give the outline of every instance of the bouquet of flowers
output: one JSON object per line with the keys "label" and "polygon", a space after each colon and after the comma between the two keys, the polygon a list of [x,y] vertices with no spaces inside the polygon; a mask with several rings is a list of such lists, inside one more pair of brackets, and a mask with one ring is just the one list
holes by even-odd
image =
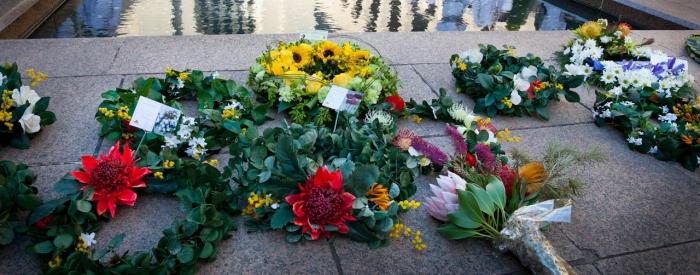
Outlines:
{"label": "bouquet of flowers", "polygon": [[31,86],[23,86],[20,74],[16,63],[11,64],[7,63],[0,67],[0,89],[1,95],[0,106],[0,135],[1,143],[7,143],[11,146],[20,149],[25,149],[29,148],[29,138],[39,132],[43,126],[52,124],[56,119],[54,113],[47,111],[49,103],[50,97],[41,97],[32,89],[47,78],[43,72],[36,72],[32,69],[27,70],[27,73],[31,79]]}
{"label": "bouquet of flowers", "polygon": [[[235,141],[239,134],[258,135],[254,126],[263,123],[267,118],[265,109],[255,105],[248,90],[231,80],[220,79],[215,74],[205,77],[200,70],[179,72],[167,68],[165,78],[138,78],[131,89],[117,89],[108,91],[102,94],[104,101],[100,104],[95,116],[97,121],[102,125],[100,134],[110,141],[123,140],[134,144],[142,141],[152,152],[165,154],[164,160],[175,161],[177,155],[185,154],[191,158],[203,160],[208,152],[217,151]],[[157,129],[159,133],[144,133],[129,125],[136,105],[141,95],[179,110],[183,108],[178,99],[195,99],[197,103],[197,117],[184,115]]]}
{"label": "bouquet of flowers", "polygon": [[37,195],[37,188],[31,185],[36,181],[36,175],[26,164],[16,164],[10,161],[4,160],[0,162],[0,203],[0,233],[0,245],[5,245],[9,244],[14,240],[15,232],[23,232],[27,230],[18,216],[20,211],[32,211],[41,204],[41,200]]}
{"label": "bouquet of flowers", "polygon": [[[418,174],[418,167],[409,163],[410,155],[391,144],[396,131],[396,125],[385,126],[376,121],[360,125],[353,117],[343,116],[342,122],[348,125],[335,133],[324,127],[318,127],[311,124],[301,125],[297,124],[265,130],[262,137],[254,139],[231,145],[230,150],[232,157],[229,161],[230,173],[240,186],[240,192],[244,199],[245,208],[242,214],[248,217],[247,226],[250,231],[274,229],[286,229],[288,242],[297,242],[303,239],[314,240],[322,236],[329,237],[334,234],[343,235],[357,241],[368,243],[372,247],[378,247],[386,244],[393,226],[398,223],[398,213],[417,207],[416,202],[407,201],[417,190],[413,180]],[[247,164],[241,160],[248,160]]]}
{"label": "bouquet of flowers", "polygon": [[249,70],[249,84],[258,95],[257,99],[262,102],[267,102],[266,106],[277,105],[278,112],[288,111],[294,123],[313,122],[320,126],[334,120],[330,110],[322,105],[333,84],[363,94],[359,108],[359,112],[363,114],[367,111],[369,106],[383,102],[387,96],[397,94],[398,77],[379,57],[371,55],[369,51],[349,42],[340,45],[331,41],[310,42],[306,40],[301,40],[296,42],[287,43],[281,42],[276,48],[267,50],[257,58],[257,62]]}
{"label": "bouquet of flowers", "polygon": [[688,54],[689,57],[699,63],[700,63],[700,34],[695,34],[689,36],[686,43],[686,50]]}
{"label": "bouquet of flowers", "polygon": [[598,19],[600,20],[587,22],[574,31],[575,38],[571,40],[564,46],[562,51],[555,52],[555,56],[567,75],[581,75],[590,80],[600,78],[599,71],[593,70],[598,67],[600,61],[647,60],[655,58],[656,52],[652,51],[647,45],[653,43],[653,39],[646,39],[641,42],[635,42],[630,38],[631,30],[631,26],[626,23],[619,23],[615,25],[609,25],[607,19]]}
{"label": "bouquet of flowers", "polygon": [[492,45],[480,45],[479,49],[473,49],[452,56],[450,61],[456,81],[457,91],[465,93],[475,100],[475,111],[485,113],[490,117],[500,114],[511,116],[534,115],[548,121],[549,115],[546,109],[550,100],[558,100],[560,93],[570,102],[579,102],[579,95],[570,89],[582,85],[583,77],[561,74],[551,66],[546,68],[541,59],[530,54],[523,57],[515,57],[514,48],[510,47],[500,50]]}

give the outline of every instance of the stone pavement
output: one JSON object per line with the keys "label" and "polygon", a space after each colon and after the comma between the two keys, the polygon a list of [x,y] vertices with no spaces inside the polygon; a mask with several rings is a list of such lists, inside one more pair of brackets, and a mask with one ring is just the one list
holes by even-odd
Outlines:
{"label": "stone pavement", "polygon": [[[551,121],[545,122],[532,118],[493,118],[497,127],[510,129],[524,140],[516,146],[534,155],[541,153],[548,142],[557,142],[579,148],[603,147],[610,157],[608,163],[582,171],[587,187],[585,194],[574,203],[572,224],[551,226],[547,234],[561,254],[582,274],[657,273],[700,273],[700,214],[700,171],[690,172],[673,163],[662,162],[628,149],[621,133],[610,127],[595,127],[590,111],[594,97],[583,89],[583,103],[556,102],[550,107]],[[79,157],[84,154],[94,154],[108,147],[97,135],[98,126],[93,117],[103,91],[117,87],[128,87],[131,81],[140,76],[159,74],[168,66],[178,69],[191,68],[220,72],[222,76],[245,83],[248,68],[265,46],[276,41],[295,39],[294,35],[234,35],[229,36],[155,37],[52,40],[18,40],[0,41],[0,61],[16,61],[22,69],[32,66],[49,74],[50,78],[37,89],[40,94],[52,96],[49,109],[57,114],[57,122],[43,130],[28,150],[0,149],[0,158],[26,162],[39,174],[38,187],[43,198],[55,197],[52,186],[62,175],[78,166]],[[287,244],[281,232],[247,234],[243,226],[218,248],[218,260],[201,266],[201,274],[365,273],[418,274],[432,273],[489,274],[523,273],[527,272],[512,255],[498,253],[485,240],[447,241],[435,232],[436,224],[423,209],[403,215],[403,223],[422,231],[428,249],[421,253],[414,251],[408,240],[396,241],[387,247],[370,251],[366,246],[343,239],[309,242],[299,245]],[[451,54],[485,43],[515,45],[520,53],[531,52],[548,59],[570,36],[569,32],[444,33],[371,33],[330,35],[335,40],[350,40],[369,48],[386,59],[399,74],[404,86],[399,90],[402,96],[419,100],[435,98],[440,87],[447,88],[455,99],[473,107],[473,101],[463,95],[455,94],[448,61]],[[105,245],[116,233],[127,233],[121,252],[148,249],[157,243],[161,229],[180,215],[175,198],[143,195],[134,208],[122,207],[117,218],[97,234],[98,245]],[[34,274],[38,272],[36,259],[23,252],[24,239],[0,250],[0,274]],[[691,31],[636,31],[635,37],[655,37],[654,47],[673,55],[684,56],[683,43]],[[429,121],[416,125],[408,121],[400,121],[442,148],[452,148],[451,142],[443,133],[443,124]],[[422,202],[429,192],[428,184],[434,182],[434,176],[418,178],[418,192],[414,198]],[[691,73],[700,81],[700,65],[691,62]],[[278,119],[267,125],[279,125]]]}

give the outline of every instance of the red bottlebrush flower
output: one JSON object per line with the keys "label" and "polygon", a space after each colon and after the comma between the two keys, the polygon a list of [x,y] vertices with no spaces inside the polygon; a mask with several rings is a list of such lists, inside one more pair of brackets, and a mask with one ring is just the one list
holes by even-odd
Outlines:
{"label": "red bottlebrush flower", "polygon": [[465,156],[465,160],[466,160],[470,167],[474,167],[476,164],[476,158],[471,153],[467,153]]}
{"label": "red bottlebrush flower", "polygon": [[515,175],[515,170],[511,168],[504,164],[500,167],[500,168],[497,174],[497,175],[501,180],[504,186],[506,193],[506,199],[510,198],[511,196],[513,184],[516,174]]}
{"label": "red bottlebrush flower", "polygon": [[52,215],[48,215],[38,220],[33,226],[38,229],[42,230],[47,228],[49,224],[54,218]]}
{"label": "red bottlebrush flower", "polygon": [[108,155],[101,154],[98,159],[91,156],[83,156],[81,159],[83,166],[82,170],[71,171],[71,175],[77,180],[85,185],[80,190],[85,190],[90,187],[94,187],[94,194],[92,200],[97,202],[97,215],[101,215],[107,210],[109,210],[111,217],[114,217],[117,204],[124,205],[133,206],[138,195],[131,188],[141,188],[146,186],[142,179],[143,177],[152,172],[147,168],[134,166],[132,156],[132,152],[129,148],[128,144],[125,145],[122,153],[119,152],[120,145],[118,141],[110,150]]}
{"label": "red bottlebrush flower", "polygon": [[284,200],[292,206],[294,217],[293,223],[302,228],[302,233],[309,233],[312,240],[316,239],[322,234],[327,238],[331,236],[330,232],[326,231],[326,226],[331,225],[337,227],[340,234],[344,234],[348,232],[348,228],[345,222],[350,221],[354,221],[357,219],[351,214],[352,204],[355,198],[352,194],[343,191],[342,186],[343,182],[342,175],[340,171],[329,172],[325,167],[319,167],[314,176],[309,177],[305,185],[298,184],[300,193],[286,196]]}
{"label": "red bottlebrush flower", "polygon": [[397,112],[401,112],[404,109],[405,105],[405,101],[398,95],[392,95],[387,97],[385,101],[391,105],[391,111]]}

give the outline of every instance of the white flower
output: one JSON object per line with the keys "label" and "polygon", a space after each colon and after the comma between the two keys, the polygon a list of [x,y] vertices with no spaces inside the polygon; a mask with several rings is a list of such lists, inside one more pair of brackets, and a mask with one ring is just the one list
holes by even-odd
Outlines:
{"label": "white flower", "polygon": [[467,110],[465,106],[460,103],[459,103],[452,105],[448,110],[449,115],[454,119],[461,122],[465,125],[469,126],[474,119],[475,118],[474,114],[470,111]]}
{"label": "white flower", "polygon": [[519,105],[522,101],[522,99],[517,90],[513,90],[510,95],[510,101],[515,105]]}
{"label": "white flower", "polygon": [[278,209],[280,205],[278,204],[280,203],[274,203],[269,206],[273,209]]}
{"label": "white flower", "polygon": [[662,107],[662,113],[665,114],[669,112],[669,108],[665,105],[663,106]]}
{"label": "white flower", "polygon": [[530,65],[530,66],[522,68],[520,74],[523,79],[528,80],[529,80],[531,76],[537,76],[537,68],[534,66]]}
{"label": "white flower", "polygon": [[177,147],[181,142],[179,138],[177,136],[170,134],[164,135],[165,143],[162,147],[173,148]]}
{"label": "white flower", "polygon": [[1,72],[0,74],[0,84],[1,86],[4,82],[6,78]]}
{"label": "white flower", "polygon": [[415,148],[411,146],[412,147],[409,147],[408,151],[409,155],[416,157],[418,156],[422,156],[422,153],[418,152]]}
{"label": "white flower", "polygon": [[601,43],[605,44],[610,42],[612,38],[608,36],[604,36],[600,37],[600,39]]}
{"label": "white flower", "polygon": [[184,81],[178,78],[178,82],[176,86],[177,89],[181,89],[184,88]]}
{"label": "white flower", "polygon": [[602,115],[603,118],[608,118],[612,117],[612,114],[610,110],[604,110],[601,115]]}
{"label": "white flower", "polygon": [[189,146],[193,146],[206,147],[207,144],[204,138],[199,137],[195,137],[195,138],[190,139],[188,143]]}
{"label": "white flower", "polygon": [[28,86],[23,86],[18,89],[13,89],[11,97],[13,101],[13,105],[16,107],[23,105],[29,102],[30,105],[27,110],[33,111],[34,104],[41,99],[38,94],[32,89]]}
{"label": "white flower", "polygon": [[658,148],[657,146],[653,146],[648,152],[650,154],[654,154],[658,152]]}
{"label": "white flower", "polygon": [[565,75],[571,75],[575,76],[580,75],[587,77],[592,73],[592,69],[590,66],[586,65],[582,65],[566,64],[565,67]]}
{"label": "white flower", "polygon": [[668,61],[669,57],[664,53],[661,51],[657,50],[651,52],[649,57],[650,59],[650,63],[653,65]]}
{"label": "white flower", "polygon": [[634,102],[628,101],[623,101],[619,103],[622,105],[628,107],[633,107],[635,105]]}
{"label": "white flower", "polygon": [[697,159],[697,163],[700,164],[700,156],[698,156]]}
{"label": "white flower", "polygon": [[431,162],[429,158],[425,157],[423,157],[422,159],[421,157],[419,164],[421,167],[425,167],[431,164]]}
{"label": "white flower", "polygon": [[29,134],[39,132],[41,119],[40,117],[32,113],[32,112],[29,108],[27,109],[26,109],[23,115],[19,120],[20,123],[24,131],[25,132]]}
{"label": "white flower", "polygon": [[600,78],[601,81],[607,84],[610,84],[615,82],[616,81],[616,77],[614,73],[611,71],[605,70]]}
{"label": "white flower", "polygon": [[483,55],[478,48],[474,48],[463,52],[460,54],[460,58],[464,60],[469,63],[480,63],[483,59]]}
{"label": "white flower", "polygon": [[659,121],[671,123],[677,120],[677,116],[675,114],[671,113],[666,113],[663,115],[659,115],[658,119]]}
{"label": "white flower", "polygon": [[88,247],[90,247],[95,244],[96,244],[95,235],[95,233],[93,232],[88,234],[86,233],[81,233],[80,238],[81,238],[83,243]]}
{"label": "white flower", "polygon": [[615,30],[614,35],[619,38],[622,34],[622,32],[620,31],[616,31]]}
{"label": "white flower", "polygon": [[621,87],[619,86],[617,86],[607,92],[611,94],[611,95],[616,96],[616,97],[622,95],[623,92]]}
{"label": "white flower", "polygon": [[218,71],[214,71],[216,72],[213,72],[211,76],[212,76],[213,79],[217,79],[221,76],[220,75]]}
{"label": "white flower", "polygon": [[631,136],[627,138],[628,143],[633,144],[637,146],[643,145],[642,144],[642,139],[640,138],[636,138],[632,136]]}
{"label": "white flower", "polygon": [[673,132],[678,132],[678,128],[676,123],[674,122],[673,121],[670,125],[670,131]]}
{"label": "white flower", "polygon": [[520,77],[516,75],[513,80],[514,82],[514,87],[519,91],[526,91],[528,90],[530,86],[530,82],[527,80]]}
{"label": "white flower", "polygon": [[393,124],[394,120],[392,116],[388,113],[384,111],[378,110],[370,110],[366,115],[365,119],[365,123],[371,123],[376,120],[380,124],[385,127],[389,127]]}

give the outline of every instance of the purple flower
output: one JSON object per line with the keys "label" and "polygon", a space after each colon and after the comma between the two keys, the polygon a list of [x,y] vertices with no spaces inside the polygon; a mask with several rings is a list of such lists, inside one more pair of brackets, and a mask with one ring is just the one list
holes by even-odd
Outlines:
{"label": "purple flower", "polygon": [[443,152],[436,146],[432,144],[417,136],[415,136],[411,142],[411,146],[416,150],[424,155],[434,163],[438,165],[444,165],[449,159],[448,155]]}
{"label": "purple flower", "polygon": [[450,136],[453,140],[456,150],[459,155],[464,156],[468,154],[468,149],[467,145],[464,140],[464,137],[460,134],[456,128],[448,124],[446,127],[446,133],[450,135]]}
{"label": "purple flower", "polygon": [[475,146],[475,153],[477,158],[481,163],[485,169],[489,171],[493,171],[494,170],[495,162],[495,157],[488,146],[484,144],[480,143]]}

